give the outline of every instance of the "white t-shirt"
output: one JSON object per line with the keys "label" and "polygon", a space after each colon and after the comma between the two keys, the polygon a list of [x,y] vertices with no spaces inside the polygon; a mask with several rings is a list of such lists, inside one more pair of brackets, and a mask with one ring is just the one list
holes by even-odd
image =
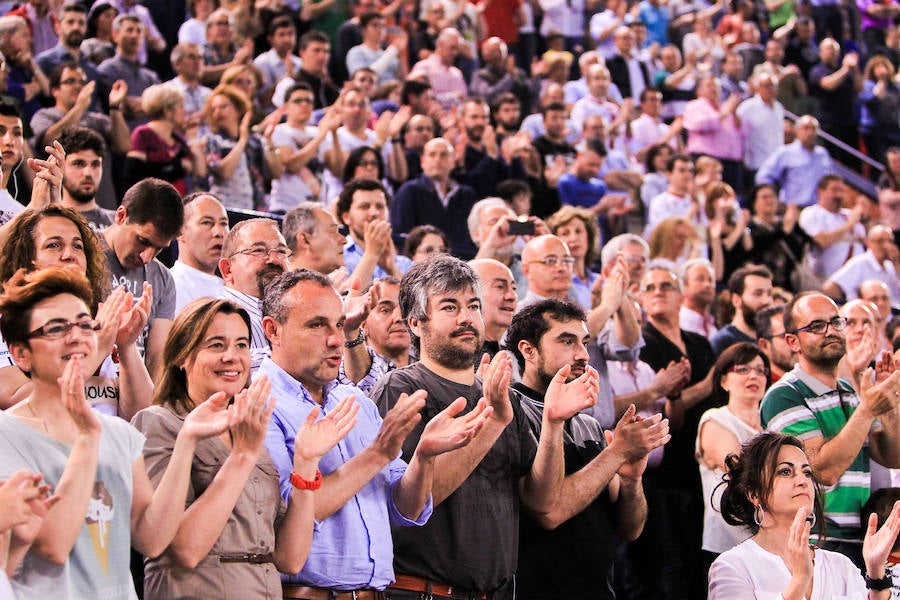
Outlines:
{"label": "white t-shirt", "polygon": [[[864,248],[861,241],[865,238],[865,228],[861,223],[857,223],[850,232],[846,234],[839,240],[824,249],[813,243],[807,252],[805,259],[809,267],[818,275],[822,277],[828,277],[836,271],[853,255],[863,252]],[[800,226],[811,238],[823,232],[833,231],[841,227],[848,221],[850,209],[841,209],[837,212],[831,212],[820,205],[816,204],[805,208],[800,212],[799,222]]]}
{"label": "white t-shirt", "polygon": [[[272,181],[272,185],[269,206],[270,210],[287,212],[301,202],[312,198],[312,191],[298,174],[290,173],[285,169],[281,177]],[[316,127],[308,125],[301,129],[296,128],[286,123],[281,123],[275,127],[272,136],[272,142],[277,147],[288,146],[295,152],[300,149],[316,136],[318,132]]]}
{"label": "white t-shirt", "polygon": [[176,295],[175,306],[175,315],[177,315],[185,305],[199,298],[218,298],[224,287],[224,282],[220,277],[207,274],[180,261],[176,261],[170,270],[174,282]]}

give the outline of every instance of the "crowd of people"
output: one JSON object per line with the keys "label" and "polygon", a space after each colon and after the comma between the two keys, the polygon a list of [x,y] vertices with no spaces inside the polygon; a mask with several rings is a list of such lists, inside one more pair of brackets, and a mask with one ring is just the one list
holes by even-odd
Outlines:
{"label": "crowd of people", "polygon": [[[557,599],[897,598],[900,590],[900,316],[900,31],[899,0],[870,1],[542,0],[317,0],[31,1],[0,4],[0,443],[0,598],[297,598],[306,600]],[[842,169],[859,172],[851,189]]]}

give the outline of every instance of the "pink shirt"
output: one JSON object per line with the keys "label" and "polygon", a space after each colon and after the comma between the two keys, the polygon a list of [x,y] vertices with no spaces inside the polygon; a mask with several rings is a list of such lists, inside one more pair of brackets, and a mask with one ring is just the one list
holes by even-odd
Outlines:
{"label": "pink shirt", "polygon": [[722,120],[719,115],[719,109],[714,106],[706,99],[702,98],[688,102],[683,113],[684,121],[684,127],[688,131],[687,152],[691,154],[703,154],[722,159],[740,161],[743,157],[741,131],[733,114]]}
{"label": "pink shirt", "polygon": [[467,87],[462,72],[454,66],[446,66],[434,52],[431,55],[415,64],[410,74],[410,77],[424,73],[428,78],[437,99],[444,109],[450,109],[461,104],[468,95]]}

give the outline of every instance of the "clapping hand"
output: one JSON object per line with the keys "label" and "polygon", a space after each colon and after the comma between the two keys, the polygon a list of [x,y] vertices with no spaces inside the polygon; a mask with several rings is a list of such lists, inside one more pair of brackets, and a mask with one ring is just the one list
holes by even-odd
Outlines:
{"label": "clapping hand", "polygon": [[253,381],[249,387],[239,392],[229,410],[229,428],[232,439],[232,451],[238,453],[244,453],[251,456],[257,456],[264,442],[270,417],[274,409],[275,403],[270,396],[271,384],[265,375]]}
{"label": "clapping hand", "polygon": [[422,458],[430,458],[456,449],[467,445],[480,431],[493,410],[482,397],[475,408],[464,415],[457,416],[466,406],[466,399],[460,397],[429,421],[425,427],[419,441],[416,451]]}
{"label": "clapping hand", "polygon": [[572,370],[572,365],[564,365],[553,377],[545,394],[544,417],[552,423],[561,423],[583,410],[591,407],[596,403],[599,391],[599,374],[594,368],[587,366],[584,373],[573,381],[567,382]]}
{"label": "clapping hand", "polygon": [[61,376],[57,380],[63,401],[66,409],[80,435],[99,436],[102,427],[97,416],[86,399],[84,386],[83,359],[77,356],[72,356],[68,361]]}
{"label": "clapping hand", "polygon": [[196,442],[219,435],[227,431],[233,418],[227,409],[227,400],[225,392],[216,392],[205,401],[197,406],[186,416],[183,426],[178,435],[184,435]]}
{"label": "clapping hand", "polygon": [[318,407],[314,407],[295,436],[295,449],[294,462],[295,470],[299,470],[299,462],[306,461],[312,461],[316,462],[342,440],[357,423],[356,415],[359,405],[353,396],[343,398],[323,419],[318,419],[320,412]]}
{"label": "clapping hand", "polygon": [[874,513],[870,515],[864,539],[862,551],[867,573],[871,578],[878,578],[884,574],[884,566],[900,531],[900,501],[896,501],[890,514],[880,529],[878,527],[878,517]]}

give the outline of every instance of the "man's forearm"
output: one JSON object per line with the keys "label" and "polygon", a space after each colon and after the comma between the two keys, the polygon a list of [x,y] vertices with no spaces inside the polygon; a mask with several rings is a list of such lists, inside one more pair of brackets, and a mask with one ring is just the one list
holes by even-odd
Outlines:
{"label": "man's forearm", "polygon": [[456,490],[465,480],[491,449],[507,425],[491,417],[481,431],[469,444],[456,450],[439,455],[435,459],[435,475],[432,486],[433,505],[436,506]]}
{"label": "man's forearm", "polygon": [[315,520],[322,521],[336,512],[345,504],[364,486],[380,472],[391,460],[387,457],[370,446],[352,458],[336,470],[323,477],[321,488],[316,495]]}
{"label": "man's forearm", "polygon": [[619,477],[619,495],[616,503],[617,515],[617,534],[626,541],[634,541],[641,533],[647,517],[647,503],[643,492],[642,481]]}
{"label": "man's forearm", "polygon": [[565,474],[563,443],[563,423],[553,423],[548,420],[545,413],[540,435],[537,452],[530,472],[524,477],[521,489],[522,502],[531,510],[537,513],[547,513],[557,506]]}
{"label": "man's forearm", "polygon": [[404,517],[412,521],[417,520],[424,509],[432,491],[435,461],[434,457],[422,458],[417,451],[408,464],[407,470],[395,486],[392,493],[396,508]]}

